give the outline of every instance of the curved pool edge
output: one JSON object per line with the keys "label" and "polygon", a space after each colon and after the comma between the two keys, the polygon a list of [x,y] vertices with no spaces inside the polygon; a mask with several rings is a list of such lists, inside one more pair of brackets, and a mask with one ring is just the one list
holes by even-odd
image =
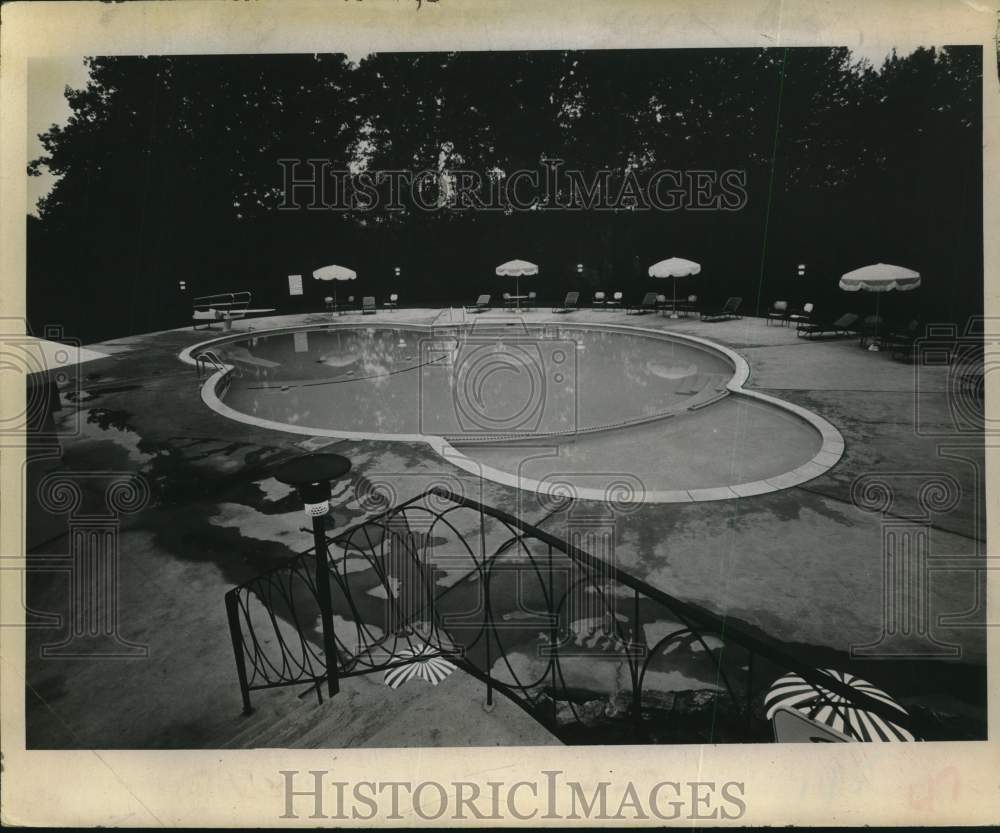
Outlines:
{"label": "curved pool edge", "polygon": [[[777,492],[803,484],[829,471],[842,457],[845,447],[842,435],[828,420],[803,407],[764,393],[743,387],[752,374],[749,362],[733,349],[702,337],[631,325],[575,322],[568,327],[609,331],[622,331],[683,340],[724,355],[734,366],[734,374],[726,386],[730,393],[760,401],[794,414],[817,430],[821,437],[821,448],[810,460],[787,472],[769,478],[728,486],[683,490],[654,490],[609,496],[609,489],[574,488],[573,499],[627,503],[684,503],[729,500]],[[201,396],[206,405],[221,416],[254,427],[305,436],[356,441],[394,442],[426,444],[443,459],[465,472],[505,486],[560,498],[566,496],[564,484],[551,484],[517,476],[478,462],[462,453],[443,437],[420,434],[392,434],[347,431],[293,425],[248,415],[226,406],[217,392],[220,383],[234,370],[234,366],[223,363],[202,385]],[[212,346],[246,339],[252,335],[246,332],[232,332],[187,347],[177,355],[181,362],[197,367],[194,355]],[[357,322],[305,324],[253,331],[252,336],[269,336],[308,330],[358,327]],[[441,325],[408,323],[401,326],[407,329],[433,330]],[[447,324],[448,329],[473,325]]]}

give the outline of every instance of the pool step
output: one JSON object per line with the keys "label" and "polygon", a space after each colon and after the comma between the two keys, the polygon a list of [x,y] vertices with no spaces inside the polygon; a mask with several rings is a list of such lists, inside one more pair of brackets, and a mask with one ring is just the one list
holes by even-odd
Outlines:
{"label": "pool step", "polygon": [[693,396],[709,392],[720,392],[727,389],[729,377],[723,374],[711,373],[696,373],[686,379],[678,386],[676,393],[680,395],[688,395]]}

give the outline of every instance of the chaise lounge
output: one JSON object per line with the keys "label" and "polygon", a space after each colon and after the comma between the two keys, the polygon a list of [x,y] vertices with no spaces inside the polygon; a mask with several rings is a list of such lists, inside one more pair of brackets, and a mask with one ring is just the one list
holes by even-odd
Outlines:
{"label": "chaise lounge", "polygon": [[482,313],[488,311],[490,308],[491,295],[487,294],[483,294],[478,297],[474,305],[470,306],[465,306],[464,311],[472,313]]}
{"label": "chaise lounge", "polygon": [[742,297],[737,296],[728,298],[722,308],[715,312],[701,312],[701,320],[710,321],[726,320],[732,318],[741,319],[742,317],[739,312],[742,301]]}
{"label": "chaise lounge", "polygon": [[644,314],[650,312],[654,312],[657,308],[657,292],[647,292],[644,296],[642,300],[638,305],[630,306],[626,308],[626,314],[633,314],[631,315]]}
{"label": "chaise lounge", "polygon": [[552,313],[568,313],[578,309],[579,292],[571,291],[565,297],[563,305],[552,309]]}
{"label": "chaise lounge", "polygon": [[811,338],[815,336],[828,335],[839,336],[854,335],[858,333],[857,323],[859,319],[858,315],[848,312],[832,322],[812,322],[800,323],[797,327],[796,332],[799,337]]}

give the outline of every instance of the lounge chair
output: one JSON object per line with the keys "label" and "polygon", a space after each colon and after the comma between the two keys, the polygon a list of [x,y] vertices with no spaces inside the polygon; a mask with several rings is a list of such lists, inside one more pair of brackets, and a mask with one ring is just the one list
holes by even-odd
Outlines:
{"label": "lounge chair", "polygon": [[374,296],[365,296],[362,301],[362,314],[376,314],[377,310]]}
{"label": "lounge chair", "polygon": [[487,294],[483,294],[478,297],[474,305],[470,306],[465,306],[464,309],[466,312],[477,313],[482,313],[488,311],[490,308],[491,295]]}
{"label": "lounge chair", "polygon": [[772,310],[767,315],[766,323],[769,327],[774,320],[783,326],[789,321],[788,308],[788,301],[780,300],[773,303]]}
{"label": "lounge chair", "polygon": [[606,296],[604,291],[598,291],[593,294],[592,307],[593,309],[606,308]]}
{"label": "lounge chair", "polygon": [[797,336],[810,338],[816,336],[828,334],[838,336],[853,335],[858,333],[857,323],[860,316],[848,312],[832,322],[822,322],[818,321],[801,323],[796,327]]}
{"label": "lounge chair", "polygon": [[743,297],[735,296],[728,299],[720,310],[713,312],[701,312],[701,319],[710,321],[721,320],[726,320],[732,318],[740,319],[742,317],[739,312]]}
{"label": "lounge chair", "polygon": [[917,319],[913,319],[903,328],[896,327],[890,328],[884,338],[885,343],[891,348],[891,356],[895,359],[912,359],[916,341],[920,334],[920,324]]}
{"label": "lounge chair", "polygon": [[657,308],[657,293],[653,292],[647,292],[644,296],[642,300],[638,305],[632,306],[626,308],[626,314],[642,314],[655,311]]}
{"label": "lounge chair", "polygon": [[620,290],[613,293],[612,298],[606,301],[605,306],[607,309],[616,308],[621,309],[623,302],[623,294]]}
{"label": "lounge chair", "polygon": [[694,313],[697,312],[698,300],[698,296],[693,294],[688,296],[685,301],[678,302],[677,308],[678,312],[682,312],[686,314],[690,312]]}
{"label": "lounge chair", "polygon": [[797,326],[802,323],[807,323],[811,321],[814,313],[814,304],[811,302],[806,302],[800,310],[788,313],[788,318],[789,322],[793,322]]}
{"label": "lounge chair", "polygon": [[565,297],[563,305],[552,309],[552,313],[568,313],[578,309],[579,292],[575,291],[570,291]]}
{"label": "lounge chair", "polygon": [[390,311],[398,307],[398,302],[399,296],[395,293],[390,294],[388,301],[384,302],[383,306]]}

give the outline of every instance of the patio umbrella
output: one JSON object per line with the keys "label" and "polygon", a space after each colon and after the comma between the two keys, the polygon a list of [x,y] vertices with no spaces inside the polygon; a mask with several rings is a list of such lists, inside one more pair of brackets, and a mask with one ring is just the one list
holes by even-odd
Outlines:
{"label": "patio umbrella", "polygon": [[[921,277],[918,272],[904,267],[881,263],[877,263],[845,273],[840,279],[839,288],[849,292],[867,291],[876,293],[876,303],[875,324],[877,337],[879,300],[880,294],[894,290],[907,291],[915,289],[921,285]],[[878,344],[874,342],[869,346],[870,350],[879,350]]]}
{"label": "patio umbrella", "polygon": [[[533,276],[538,274],[539,268],[537,265],[527,261],[516,259],[502,264],[495,269],[497,276],[509,277],[512,276],[516,278],[516,284],[515,295],[519,296],[519,278],[522,276]],[[519,307],[519,297],[516,305]]]}
{"label": "patio umbrella", "polygon": [[[345,267],[337,265],[329,265],[318,269],[313,272],[313,276],[316,280],[337,282],[344,281],[351,281],[356,279],[357,275],[355,271]],[[336,298],[336,282],[333,289],[334,307],[337,303]]]}
{"label": "patio umbrella", "polygon": [[[914,741],[914,737],[910,732],[878,715],[853,705],[850,701],[820,685],[808,682],[798,674],[790,673],[775,681],[765,696],[766,717],[769,721],[779,707],[790,708],[800,712],[810,719],[827,725],[839,732],[859,741]],[[824,673],[845,684],[898,711],[903,719],[909,714],[886,693],[869,682],[846,672],[841,672],[831,669],[823,669]]]}
{"label": "patio umbrella", "polygon": [[659,278],[673,278],[673,304],[671,318],[677,318],[676,303],[676,278],[700,274],[701,268],[700,264],[679,257],[672,257],[656,263],[649,267],[648,273],[650,277]]}
{"label": "patio umbrella", "polygon": [[393,660],[412,660],[406,664],[389,669],[384,675],[384,683],[394,689],[410,679],[423,679],[435,686],[454,671],[455,667],[452,663],[438,655],[436,650],[429,645],[425,645],[418,649],[404,649],[394,656]]}

